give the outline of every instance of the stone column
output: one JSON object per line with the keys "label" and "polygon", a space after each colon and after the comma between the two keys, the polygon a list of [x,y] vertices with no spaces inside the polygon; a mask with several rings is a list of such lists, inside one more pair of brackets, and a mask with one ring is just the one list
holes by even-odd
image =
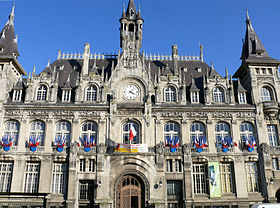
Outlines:
{"label": "stone column", "polygon": [[40,168],[40,172],[39,187],[39,193],[51,193],[52,177],[52,166],[51,157],[47,156],[46,158],[45,156],[41,162]]}
{"label": "stone column", "polygon": [[30,119],[24,116],[23,116],[22,120],[21,118],[20,129],[18,141],[17,151],[20,152],[25,152],[27,150],[26,145],[28,141],[29,137],[30,128],[31,126]]}
{"label": "stone column", "polygon": [[11,192],[23,192],[24,188],[24,183],[25,177],[24,172],[25,168],[25,164],[26,162],[22,158],[18,157],[16,161],[15,159],[14,162],[12,178],[11,188]]}
{"label": "stone column", "polygon": [[236,193],[238,200],[244,198],[248,198],[247,185],[247,183],[245,171],[244,162],[241,157],[237,157],[235,161],[234,162],[234,173],[236,185],[235,183],[236,191]]}
{"label": "stone column", "polygon": [[55,137],[54,139],[55,135],[55,123],[53,119],[47,119],[46,123],[45,132],[45,140],[44,144],[45,148],[45,152],[51,153],[52,151],[52,142],[53,144]]}

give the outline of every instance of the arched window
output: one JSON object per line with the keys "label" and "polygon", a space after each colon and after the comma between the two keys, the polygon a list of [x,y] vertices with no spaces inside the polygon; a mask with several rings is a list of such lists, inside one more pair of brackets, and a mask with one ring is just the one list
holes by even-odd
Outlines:
{"label": "arched window", "polygon": [[[173,141],[174,140],[177,138],[180,139],[179,137],[180,135],[180,129],[178,124],[174,122],[168,122],[170,123],[166,123],[164,127],[164,136],[165,142],[170,139]],[[180,140],[179,141],[180,143]]]}
{"label": "arched window", "polygon": [[38,101],[46,101],[47,99],[47,87],[45,85],[41,85],[37,90],[37,94],[36,99]]}
{"label": "arched window", "polygon": [[191,142],[193,142],[193,143],[198,140],[201,139],[206,138],[206,135],[205,128],[204,124],[199,122],[194,122],[196,123],[191,124],[190,131],[191,132],[190,135]]}
{"label": "arched window", "polygon": [[85,139],[89,139],[93,138],[96,144],[97,140],[97,133],[98,127],[96,123],[91,121],[89,121],[85,122],[82,126],[82,132],[81,136],[84,142]]}
{"label": "arched window", "polygon": [[57,139],[61,138],[65,140],[65,145],[68,146],[69,146],[70,142],[70,138],[71,124],[69,122],[65,121],[61,121],[56,124],[56,128],[55,139]]}
{"label": "arched window", "polygon": [[165,90],[165,102],[176,102],[176,91],[174,87],[167,87]]}
{"label": "arched window", "polygon": [[86,93],[86,101],[97,101],[97,87],[95,86],[91,86],[87,88]]}
{"label": "arched window", "polygon": [[34,138],[39,141],[39,145],[42,146],[44,146],[44,142],[45,130],[45,123],[41,121],[34,121],[31,125],[30,134],[30,138]]}
{"label": "arched window", "polygon": [[271,91],[271,89],[267,87],[263,87],[261,90],[261,100],[264,102],[269,101],[273,101],[272,89]]}
{"label": "arched window", "polygon": [[215,127],[215,133],[216,141],[217,145],[221,145],[222,144],[222,140],[225,138],[231,137],[230,136],[230,127],[227,123],[221,122],[219,123],[217,123]]}
{"label": "arched window", "polygon": [[129,32],[134,32],[134,24],[130,23],[132,24],[129,24]]}
{"label": "arched window", "polygon": [[20,126],[18,121],[12,120],[11,120],[7,122],[6,121],[4,136],[5,137],[8,139],[10,139],[11,138],[13,142],[13,145],[16,146],[18,145],[19,129],[19,125]]}
{"label": "arched window", "polygon": [[213,91],[213,101],[216,103],[224,103],[225,101],[224,90],[221,88],[215,88]]}
{"label": "arched window", "polygon": [[[126,122],[123,126],[123,134],[122,132],[123,138],[123,143],[126,144],[141,144],[140,133],[140,129],[139,124],[133,121],[131,122]],[[130,131],[133,131],[133,127],[134,129],[136,133],[136,134],[133,138],[131,142],[129,138],[130,136]]]}
{"label": "arched window", "polygon": [[254,128],[252,124],[247,122],[243,123],[242,123],[240,127],[240,135],[243,146],[245,147],[246,143],[246,140],[251,141],[255,139],[254,136]]}

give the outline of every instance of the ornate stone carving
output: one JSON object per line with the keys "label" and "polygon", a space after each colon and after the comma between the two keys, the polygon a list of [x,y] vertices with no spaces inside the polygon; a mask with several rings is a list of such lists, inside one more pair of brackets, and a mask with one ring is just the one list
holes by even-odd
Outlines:
{"label": "ornate stone carving", "polygon": [[187,155],[191,154],[191,145],[189,144],[184,144],[183,146],[183,150],[184,154],[189,154]]}
{"label": "ornate stone carving", "polygon": [[156,147],[156,153],[159,155],[163,155],[164,153],[164,144],[165,143],[161,142],[157,144]]}
{"label": "ornate stone carving", "polygon": [[267,143],[263,143],[259,146],[261,147],[261,151],[265,154],[269,154],[270,152],[270,148],[268,144]]}
{"label": "ornate stone carving", "polygon": [[105,144],[102,143],[98,145],[97,149],[98,155],[104,155],[106,153],[106,149]]}

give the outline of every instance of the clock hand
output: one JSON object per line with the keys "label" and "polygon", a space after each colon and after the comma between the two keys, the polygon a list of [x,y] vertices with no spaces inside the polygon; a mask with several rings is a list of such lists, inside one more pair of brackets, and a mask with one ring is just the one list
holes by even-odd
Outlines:
{"label": "clock hand", "polygon": [[134,96],[136,94],[132,91],[129,91],[130,94],[131,92]]}

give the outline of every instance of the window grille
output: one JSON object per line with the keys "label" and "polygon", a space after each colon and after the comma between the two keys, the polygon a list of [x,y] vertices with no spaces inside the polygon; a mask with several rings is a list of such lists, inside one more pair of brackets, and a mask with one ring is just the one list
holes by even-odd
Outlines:
{"label": "window grille", "polygon": [[66,193],[67,175],[67,164],[63,163],[54,163],[53,166],[52,183],[52,193],[57,194],[64,194]]}
{"label": "window grille", "polygon": [[214,102],[217,103],[224,103],[225,101],[224,90],[220,88],[216,88],[213,90],[213,94]]}
{"label": "window grille", "polygon": [[165,89],[165,102],[176,102],[176,92],[174,87],[169,87]]}
{"label": "window grille", "polygon": [[36,100],[39,101],[46,101],[47,99],[47,87],[45,85],[41,85],[37,90],[37,95]]}
{"label": "window grille", "polygon": [[204,164],[193,164],[193,177],[194,193],[197,194],[203,194],[207,193],[207,181],[206,183],[207,176],[207,166]]}
{"label": "window grille", "polygon": [[87,88],[86,93],[86,101],[97,101],[97,87],[93,86],[91,86]]}
{"label": "window grille", "polygon": [[12,178],[13,166],[13,162],[2,162],[1,160],[0,165],[0,192],[2,193],[6,193],[10,192],[11,182]]}
{"label": "window grille", "polygon": [[38,193],[39,177],[40,167],[40,163],[27,162],[26,167],[25,179],[25,183],[24,192],[27,193]]}
{"label": "window grille", "polygon": [[31,125],[30,136],[31,138],[35,138],[37,139],[38,137],[39,141],[39,145],[41,146],[44,146],[44,142],[45,130],[45,123],[41,121],[34,121]]}
{"label": "window grille", "polygon": [[7,122],[6,121],[4,136],[10,138],[12,138],[13,142],[12,140],[14,146],[17,146],[18,145],[19,129],[20,125],[18,121],[12,120],[11,120]]}
{"label": "window grille", "polygon": [[247,191],[250,192],[259,192],[259,186],[257,164],[256,162],[245,162],[245,170],[247,182]]}

